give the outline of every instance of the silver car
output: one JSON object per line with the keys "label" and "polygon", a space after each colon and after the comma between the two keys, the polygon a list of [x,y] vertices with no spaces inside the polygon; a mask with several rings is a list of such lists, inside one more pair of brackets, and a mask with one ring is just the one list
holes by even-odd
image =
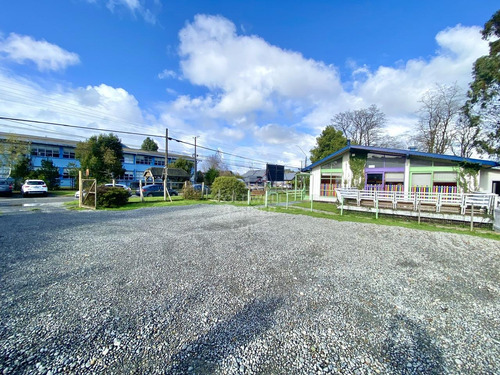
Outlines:
{"label": "silver car", "polygon": [[7,180],[3,179],[1,179],[0,182],[0,195],[12,196],[13,187],[12,183]]}

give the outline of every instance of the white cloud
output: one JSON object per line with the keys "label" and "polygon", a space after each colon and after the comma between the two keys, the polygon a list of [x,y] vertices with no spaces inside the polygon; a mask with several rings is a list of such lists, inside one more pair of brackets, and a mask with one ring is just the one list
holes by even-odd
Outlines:
{"label": "white cloud", "polygon": [[177,78],[177,74],[176,72],[171,70],[166,69],[162,71],[162,72],[158,74],[158,78],[161,79]]}
{"label": "white cloud", "polygon": [[233,118],[252,111],[263,111],[272,113],[281,109],[281,103],[289,101],[293,102],[292,106],[296,109],[302,105],[308,109],[315,106],[315,101],[331,96],[338,95],[342,90],[336,69],[323,63],[304,58],[301,54],[284,50],[269,44],[257,36],[239,36],[233,23],[223,17],[215,16],[197,15],[194,21],[179,32],[180,44],[181,66],[184,77],[194,84],[205,86],[219,95],[213,109],[226,118]]}
{"label": "white cloud", "polygon": [[[39,119],[87,126],[92,125],[107,128],[162,134],[168,127],[171,136],[191,143],[194,135],[199,136],[199,144],[232,153],[270,162],[284,161],[288,165],[299,166],[305,160],[301,149],[308,153],[315,143],[315,139],[336,113],[376,104],[386,113],[388,120],[388,134],[396,136],[415,125],[415,111],[422,93],[434,87],[435,83],[450,84],[456,82],[465,88],[471,79],[472,63],[480,56],[488,52],[488,44],[480,38],[479,28],[458,26],[444,30],[436,35],[437,51],[430,57],[413,59],[374,69],[351,62],[352,82],[343,86],[335,67],[323,62],[307,59],[299,53],[279,48],[256,36],[238,35],[234,23],[222,17],[199,15],[179,32],[180,71],[165,70],[157,76],[161,79],[184,79],[184,83],[199,86],[204,94],[178,95],[172,88],[164,87],[174,97],[170,102],[157,103],[156,108],[144,109],[132,94],[123,89],[103,84],[77,88],[58,86],[48,82],[47,89],[0,69],[0,107],[7,116]],[[70,65],[70,60],[56,63],[48,57],[38,60],[42,66],[63,68]],[[14,54],[6,51],[7,39],[0,38],[0,58],[14,60]],[[227,155],[226,162],[235,165],[252,165],[249,161]],[[193,154],[193,147],[172,142],[173,150]],[[139,147],[144,137],[131,137],[123,135],[126,144]],[[142,3],[120,4],[131,11]],[[35,58],[20,57],[18,62],[35,61]],[[89,132],[75,131],[73,135],[90,136]],[[207,149],[198,152],[205,156],[211,154]],[[262,168],[257,162],[253,167]]]}
{"label": "white cloud", "polygon": [[[410,60],[398,67],[391,67],[381,66],[374,72],[367,71],[365,67],[362,71],[366,78],[354,82],[353,94],[360,98],[362,106],[367,106],[373,103],[378,104],[388,116],[406,116],[411,115],[419,108],[419,100],[426,91],[435,87],[435,83],[446,84],[452,84],[456,83],[465,90],[472,78],[471,73],[474,61],[480,56],[488,53],[488,43],[480,38],[480,27],[466,27],[460,25],[439,32],[435,38],[439,48],[434,56],[426,60],[421,58]],[[358,68],[355,73],[359,72]]]}
{"label": "white cloud", "polygon": [[[138,0],[106,0],[106,6],[113,14],[117,9],[124,8],[130,11],[134,16],[138,14],[147,22],[151,24],[156,24],[157,20],[155,12],[145,6],[145,0],[142,1]],[[153,5],[156,10],[161,9],[161,2],[157,0],[154,0]],[[97,0],[86,0],[91,3],[95,3]]]}
{"label": "white cloud", "polygon": [[53,71],[63,70],[68,66],[77,64],[80,62],[78,54],[66,51],[58,46],[43,40],[38,41],[29,36],[25,36],[12,33],[6,39],[0,38],[0,56],[8,60],[23,64],[29,61],[34,63],[40,71],[55,70]]}

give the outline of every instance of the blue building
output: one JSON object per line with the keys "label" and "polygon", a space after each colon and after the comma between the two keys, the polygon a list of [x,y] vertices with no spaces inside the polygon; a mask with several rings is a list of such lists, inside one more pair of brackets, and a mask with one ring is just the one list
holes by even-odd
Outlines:
{"label": "blue building", "polygon": [[[79,161],[75,157],[75,149],[78,142],[70,140],[28,135],[7,133],[0,132],[0,140],[14,137],[18,140],[29,143],[31,156],[32,165],[35,170],[41,167],[42,160],[50,160],[59,170],[61,187],[71,187],[75,186],[75,181],[70,175],[71,169],[80,167]],[[159,166],[163,167],[165,164],[165,154],[161,152],[146,151],[139,149],[135,149],[124,146],[122,164],[125,171],[124,175],[119,177],[116,182],[123,183],[129,185],[133,182],[137,182],[143,178],[144,171],[151,167]],[[168,158],[168,163],[171,163],[181,157],[188,160],[194,161],[194,158],[179,154],[169,153]]]}

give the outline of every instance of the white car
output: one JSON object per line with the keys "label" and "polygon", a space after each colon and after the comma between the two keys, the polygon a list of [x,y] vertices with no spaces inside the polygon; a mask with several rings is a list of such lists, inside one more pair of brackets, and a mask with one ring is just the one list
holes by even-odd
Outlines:
{"label": "white car", "polygon": [[21,192],[24,198],[30,195],[40,195],[47,196],[48,192],[48,189],[46,183],[42,180],[26,180],[22,186],[21,188]]}

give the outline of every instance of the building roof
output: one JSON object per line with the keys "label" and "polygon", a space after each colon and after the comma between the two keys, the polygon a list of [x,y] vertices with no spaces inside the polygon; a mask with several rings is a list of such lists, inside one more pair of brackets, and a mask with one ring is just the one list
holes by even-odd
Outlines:
{"label": "building roof", "polygon": [[416,156],[425,158],[438,159],[459,162],[477,163],[484,167],[493,167],[500,166],[500,163],[495,161],[489,160],[460,157],[458,156],[422,152],[420,151],[386,148],[370,146],[353,145],[349,145],[341,149],[314,163],[303,169],[303,171],[310,171],[315,167],[322,164],[327,161],[340,156],[347,152],[358,151],[362,151],[374,153],[407,156]]}

